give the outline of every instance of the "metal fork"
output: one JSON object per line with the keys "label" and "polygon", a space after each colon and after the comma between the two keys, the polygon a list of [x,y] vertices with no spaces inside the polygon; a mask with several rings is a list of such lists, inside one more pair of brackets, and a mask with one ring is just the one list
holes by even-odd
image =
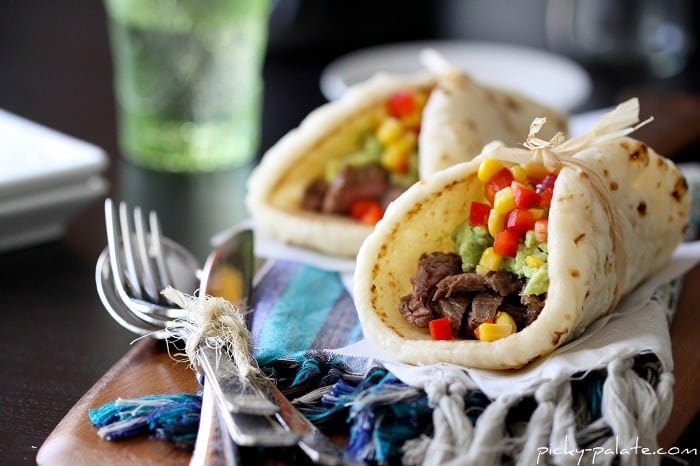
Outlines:
{"label": "metal fork", "polygon": [[110,265],[116,290],[123,302],[143,319],[158,325],[167,323],[171,319],[184,317],[186,312],[167,300],[161,295],[161,291],[171,285],[189,292],[196,288],[196,276],[187,272],[197,270],[197,262],[190,252],[181,247],[180,255],[186,269],[195,267],[177,275],[177,283],[166,259],[160,225],[156,214],[152,210],[149,215],[150,231],[146,232],[144,217],[140,207],[135,207],[133,211],[133,229],[128,207],[125,202],[120,203],[116,214],[111,199],[105,199],[105,217]]}
{"label": "metal fork", "polygon": [[[127,328],[140,334],[149,334],[156,328],[163,328],[174,318],[184,316],[187,312],[160,297],[160,291],[171,284],[186,291],[192,291],[196,286],[197,262],[189,252],[175,243],[162,237],[156,214],[150,213],[150,231],[146,232],[141,209],[134,208],[134,227],[132,231],[128,205],[121,203],[117,212],[108,198],[105,202],[105,212],[108,246],[98,262],[98,290],[105,305],[113,316],[119,316],[118,321]],[[277,423],[267,416],[275,413],[279,407],[257,391],[252,385],[241,382],[232,361],[224,356],[219,358],[210,348],[203,348],[198,353],[199,364],[204,368],[222,412],[224,421],[235,441],[242,445],[288,446],[296,443],[298,436],[285,430]],[[185,264],[180,264],[178,273],[173,273],[171,267],[179,261],[168,260],[173,252]],[[156,332],[153,336],[160,339],[165,336],[163,332]],[[107,265],[109,276],[104,272]]]}
{"label": "metal fork", "polygon": [[[240,385],[236,384],[238,376],[229,376],[222,384],[222,370],[213,371],[217,363],[230,365],[228,372],[236,368],[226,356],[217,361],[214,354],[205,347],[199,354],[201,364],[205,371],[207,380],[219,380],[218,384],[210,384],[216,399],[226,406],[219,406],[223,423],[237,443],[244,445],[275,446],[289,446],[295,443],[316,463],[328,465],[351,464],[344,456],[343,451],[307,420],[292,405],[270,380],[264,379],[246,388],[254,390],[249,398],[242,397]],[[120,204],[118,216],[110,200],[106,199],[105,205],[110,255],[118,256],[116,261],[110,257],[109,262],[112,275],[117,276],[109,285],[119,290],[109,290],[107,284],[98,282],[107,292],[102,294],[113,297],[119,295],[120,302],[112,304],[122,306],[139,322],[157,321],[163,324],[184,310],[171,308],[160,299],[155,303],[153,291],[148,284],[149,276],[162,287],[169,283],[168,265],[166,250],[181,250],[180,255],[188,262],[191,255],[184,248],[161,236],[160,227],[154,213],[150,213],[151,233],[146,232],[140,209],[134,209],[135,230],[132,234],[128,217],[129,209],[124,203]],[[258,414],[254,415],[239,412],[231,412],[232,404],[226,405],[221,388],[235,392],[240,404],[239,409]],[[207,259],[207,267],[211,267],[226,254],[228,240]],[[278,423],[268,416],[259,415],[267,412],[264,403],[255,403],[255,395],[263,395],[262,401],[269,403],[271,399]],[[132,289],[136,293],[141,292],[139,299],[130,296]],[[154,245],[150,248],[145,246],[149,238]],[[186,267],[193,276],[195,267]],[[103,268],[108,259],[101,257]],[[136,247],[131,242],[131,237],[136,238]],[[103,283],[106,278],[103,270],[101,276]],[[125,256],[121,259],[120,252],[124,251]],[[236,243],[232,236],[230,245]],[[239,429],[244,424],[247,429]]]}

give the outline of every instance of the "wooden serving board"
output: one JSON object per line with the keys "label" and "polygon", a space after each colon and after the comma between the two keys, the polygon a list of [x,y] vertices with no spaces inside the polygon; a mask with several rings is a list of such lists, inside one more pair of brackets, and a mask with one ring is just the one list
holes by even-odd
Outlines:
{"label": "wooden serving board", "polygon": [[102,440],[97,434],[97,430],[88,419],[88,410],[120,398],[136,398],[150,394],[177,393],[194,393],[200,388],[192,371],[185,364],[176,362],[170,358],[164,342],[150,339],[142,339],[131,348],[70,410],[46,440],[37,454],[37,464],[44,466],[92,466],[98,464],[106,466],[115,465],[136,464],[145,466],[158,465],[187,466],[190,460],[190,453],[176,448],[167,442],[142,437],[113,442]]}

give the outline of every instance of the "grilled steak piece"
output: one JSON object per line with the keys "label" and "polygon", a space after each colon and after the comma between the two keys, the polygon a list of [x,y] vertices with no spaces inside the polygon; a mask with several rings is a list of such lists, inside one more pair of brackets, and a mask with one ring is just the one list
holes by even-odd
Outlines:
{"label": "grilled steak piece", "polygon": [[513,274],[499,271],[500,272],[489,272],[486,276],[471,272],[462,273],[446,277],[437,284],[436,294],[433,297],[434,300],[452,296],[456,294],[471,293],[482,290],[489,289],[496,292],[502,296],[507,296],[522,289],[524,283]]}
{"label": "grilled steak piece", "polygon": [[321,211],[323,203],[323,200],[329,187],[327,182],[323,179],[320,178],[315,180],[306,188],[302,201],[302,207],[304,210],[317,211]]}
{"label": "grilled steak piece", "polygon": [[471,296],[467,294],[463,294],[438,300],[431,306],[436,309],[436,313],[442,317],[448,317],[454,335],[461,335],[464,321],[464,317],[472,300]]}
{"label": "grilled steak piece", "polygon": [[490,288],[499,293],[500,295],[505,297],[521,290],[525,284],[524,280],[520,279],[515,275],[508,272],[499,271],[497,272],[489,272],[485,277]]}
{"label": "grilled steak piece", "polygon": [[361,199],[368,199],[380,201],[390,186],[389,173],[379,165],[365,165],[361,166],[345,165],[330,186],[323,200],[322,211],[329,214],[348,214],[352,203]]}
{"label": "grilled steak piece", "polygon": [[498,311],[506,312],[513,318],[519,331],[537,319],[547,295],[535,296],[520,295],[527,281],[507,271],[490,272],[484,275],[472,272],[461,272],[461,257],[455,253],[433,253],[420,256],[418,271],[411,277],[413,292],[401,298],[399,310],[411,324],[422,327],[427,327],[430,320],[440,317],[448,317],[454,335],[469,338],[475,338],[474,331],[479,325],[495,317]]}
{"label": "grilled steak piece", "polygon": [[412,325],[418,327],[428,327],[429,322],[433,319],[433,311],[423,296],[412,293],[401,298],[399,305],[399,310],[406,320]]}
{"label": "grilled steak piece", "polygon": [[527,312],[524,327],[528,325],[534,321],[539,315],[544,306],[546,298],[546,294],[541,295],[522,295],[520,298],[520,303],[527,307]]}
{"label": "grilled steak piece", "polygon": [[435,286],[439,281],[448,276],[461,272],[461,257],[455,253],[437,253],[421,254],[417,271],[410,279],[413,289],[411,293],[401,298],[399,308],[403,316],[413,325],[420,327],[427,327],[428,323],[433,317],[433,312],[439,310],[439,305],[433,301],[432,297],[435,293]]}
{"label": "grilled steak piece", "polygon": [[410,279],[415,291],[422,293],[430,291],[442,280],[447,277],[461,273],[461,257],[455,253],[449,253],[435,252],[430,254],[425,253],[421,255],[417,272]]}
{"label": "grilled steak piece", "polygon": [[470,335],[474,335],[474,331],[480,324],[485,322],[490,319],[495,319],[495,317],[499,307],[503,301],[503,297],[496,293],[487,291],[483,292],[478,292],[473,298],[471,304],[471,309],[468,315],[467,322],[467,328]]}

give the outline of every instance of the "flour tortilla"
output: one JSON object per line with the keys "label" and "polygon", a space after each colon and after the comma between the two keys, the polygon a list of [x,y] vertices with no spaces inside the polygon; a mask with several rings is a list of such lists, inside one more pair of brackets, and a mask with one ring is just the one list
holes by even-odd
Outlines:
{"label": "flour tortilla", "polygon": [[[510,92],[480,87],[459,71],[450,71],[439,75],[434,73],[411,77],[385,74],[380,74],[352,88],[339,100],[325,104],[308,115],[298,128],[291,131],[267,151],[249,179],[246,203],[257,227],[273,237],[287,243],[312,249],[331,255],[355,258],[363,241],[374,228],[342,216],[317,213],[303,210],[301,204],[305,189],[313,180],[323,175],[327,161],[342,157],[355,150],[359,135],[375,120],[385,114],[385,101],[397,90],[439,90],[434,103],[432,92],[423,114],[419,147],[419,175],[423,178],[439,167],[458,161],[469,160],[478,154],[484,144],[494,139],[512,141],[526,133],[529,122],[536,117],[549,117],[560,126],[565,124],[565,118],[560,114]],[[433,163],[422,160],[433,155],[440,159]],[[454,103],[450,102],[451,95],[456,99]]]}
{"label": "flour tortilla", "polygon": [[323,175],[328,161],[342,157],[356,150],[358,137],[373,120],[383,115],[386,99],[397,90],[431,90],[435,85],[437,77],[428,74],[414,77],[406,77],[384,74],[379,74],[367,81],[351,88],[339,100],[325,104],[308,115],[297,128],[289,132],[265,153],[261,161],[249,178],[248,185],[247,205],[257,227],[281,241],[308,248],[332,255],[354,257],[363,241],[374,228],[342,216],[322,214],[303,210],[301,204],[306,187],[315,179]]}
{"label": "flour tortilla", "polygon": [[[471,200],[483,200],[483,185],[476,177],[476,171],[484,156],[446,169],[414,185],[393,203],[359,251],[354,280],[354,299],[365,334],[398,359],[408,363],[427,364],[443,362],[478,368],[495,369],[518,368],[551,352],[557,347],[579,335],[590,323],[609,312],[619,284],[624,295],[666,262],[680,241],[688,225],[689,196],[685,179],[675,166],[642,143],[626,136],[579,151],[574,157],[585,161],[602,176],[609,189],[608,196],[619,214],[619,228],[622,251],[615,251],[614,234],[610,219],[585,174],[572,167],[562,167],[556,183],[549,218],[549,288],[545,306],[537,319],[522,331],[492,343],[472,340],[432,341],[427,329],[411,326],[399,312],[399,298],[411,291],[410,277],[415,273],[420,255],[425,252],[453,251],[452,230],[467,217]],[[624,266],[624,277],[618,277],[617,265]]]}
{"label": "flour tortilla", "polygon": [[531,123],[535,117],[545,117],[548,123],[540,135],[547,140],[557,132],[567,133],[568,119],[566,115],[529,99],[517,93],[477,83],[464,73],[453,71],[442,75],[423,112],[423,120],[419,142],[421,153],[419,168],[421,178],[461,162],[469,161],[481,152],[482,148],[491,141],[498,140],[509,146],[514,146],[523,142],[523,136],[527,134]]}

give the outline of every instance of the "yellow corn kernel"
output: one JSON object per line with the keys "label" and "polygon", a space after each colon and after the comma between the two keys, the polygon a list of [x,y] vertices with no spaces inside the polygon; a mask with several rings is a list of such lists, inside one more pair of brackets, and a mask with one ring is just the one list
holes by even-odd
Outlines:
{"label": "yellow corn kernel", "polygon": [[525,163],[523,167],[528,177],[536,179],[541,179],[545,177],[549,172],[544,165],[537,163]]}
{"label": "yellow corn kernel", "polygon": [[497,271],[500,267],[502,260],[502,256],[494,252],[493,247],[489,247],[484,250],[480,259],[479,264],[484,268],[490,271]]}
{"label": "yellow corn kernel", "polygon": [[516,164],[509,168],[513,176],[515,181],[523,184],[527,184],[528,180],[527,173],[525,169],[522,165]]}
{"label": "yellow corn kernel", "polygon": [[376,131],[381,125],[389,116],[385,106],[379,106],[373,110],[370,114],[368,123],[369,127],[372,131]]}
{"label": "yellow corn kernel", "polygon": [[532,214],[535,220],[537,220],[543,217],[544,215],[544,209],[534,208],[529,209],[529,210]]}
{"label": "yellow corn kernel", "polygon": [[399,145],[391,145],[383,151],[381,158],[381,163],[383,167],[392,172],[399,173],[404,173],[408,167],[408,160],[409,152],[404,150]]}
{"label": "yellow corn kernel", "polygon": [[412,131],[406,131],[399,140],[394,144],[404,151],[408,153],[412,151],[416,148],[418,140],[416,133]]}
{"label": "yellow corn kernel", "polygon": [[505,214],[498,213],[495,209],[491,209],[487,222],[487,228],[491,236],[495,237],[497,233],[503,231],[505,228]]}
{"label": "yellow corn kernel", "polygon": [[474,332],[478,339],[482,341],[495,341],[507,337],[514,333],[509,325],[490,323],[486,322],[479,325]]}
{"label": "yellow corn kernel", "polygon": [[485,183],[489,181],[495,174],[501,170],[504,166],[500,161],[493,159],[485,159],[479,166],[477,173],[477,176],[479,180]]}
{"label": "yellow corn kernel", "polygon": [[544,264],[544,261],[541,260],[533,256],[527,256],[525,260],[526,265],[529,267],[534,268],[538,268]]}
{"label": "yellow corn kernel", "polygon": [[515,199],[512,188],[509,186],[501,189],[495,193],[494,200],[493,210],[500,214],[504,215],[508,213],[516,207]]}
{"label": "yellow corn kernel", "polygon": [[417,128],[420,126],[422,113],[420,109],[416,109],[416,110],[402,117],[401,117],[400,121],[407,127],[412,128]]}
{"label": "yellow corn kernel", "polygon": [[411,131],[406,131],[398,140],[388,145],[388,146],[384,151],[381,158],[381,164],[388,170],[398,173],[404,173],[408,168],[408,158],[410,154],[417,146],[417,135]]}
{"label": "yellow corn kernel", "polygon": [[505,312],[500,311],[495,315],[494,323],[498,325],[505,325],[509,326],[511,330],[511,334],[516,333],[517,331],[517,327],[515,322],[511,315]]}
{"label": "yellow corn kernel", "polygon": [[387,118],[380,124],[376,134],[378,139],[383,145],[387,146],[399,140],[403,136],[405,129],[402,123],[398,119],[392,118]]}

